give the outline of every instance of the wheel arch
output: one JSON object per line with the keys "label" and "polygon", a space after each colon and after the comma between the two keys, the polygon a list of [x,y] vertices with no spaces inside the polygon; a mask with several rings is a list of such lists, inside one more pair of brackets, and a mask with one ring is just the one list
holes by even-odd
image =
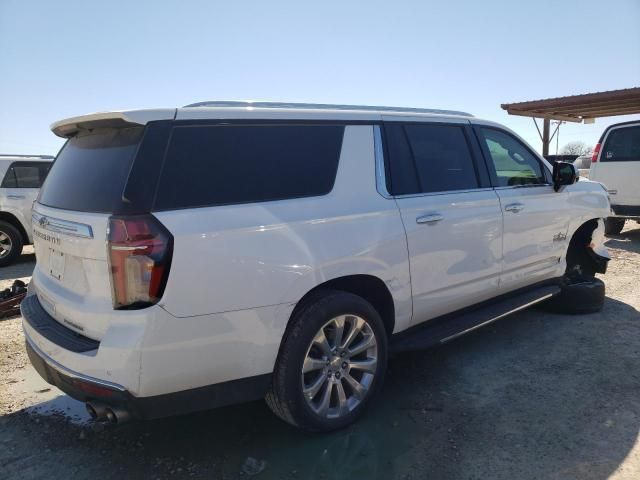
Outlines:
{"label": "wheel arch", "polygon": [[582,222],[573,232],[568,244],[568,249],[577,244],[575,243],[582,241],[582,239],[586,239],[590,238],[592,233],[598,226],[598,221],[601,218],[593,218]]}
{"label": "wheel arch", "polygon": [[592,273],[597,272],[604,273],[606,270],[606,261],[599,257],[593,250],[597,250],[593,243],[602,245],[601,241],[594,237],[594,233],[601,225],[603,230],[600,237],[604,238],[604,226],[602,218],[592,218],[581,223],[574,231],[568,243],[565,256],[566,266],[566,274],[570,274],[570,271],[577,265],[588,266],[587,269],[592,269]]}
{"label": "wheel arch", "polygon": [[354,274],[335,278],[324,282],[316,286],[303,295],[294,308],[288,321],[287,326],[299,311],[323,295],[326,291],[336,290],[348,292],[360,296],[371,304],[380,315],[383,321],[387,335],[391,336],[395,327],[395,306],[393,297],[389,289],[383,280],[376,276],[368,274]]}

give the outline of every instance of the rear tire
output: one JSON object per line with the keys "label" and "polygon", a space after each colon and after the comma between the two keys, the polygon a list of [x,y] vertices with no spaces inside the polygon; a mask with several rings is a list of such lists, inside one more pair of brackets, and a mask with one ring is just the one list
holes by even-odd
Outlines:
{"label": "rear tire", "polygon": [[17,257],[22,253],[23,245],[23,240],[19,231],[12,225],[4,221],[0,221],[0,267],[4,267],[9,265],[14,262]]}
{"label": "rear tire", "polygon": [[383,383],[387,359],[387,336],[381,317],[371,304],[357,295],[340,291],[328,291],[302,307],[293,317],[284,336],[274,371],[271,387],[266,396],[266,402],[275,414],[292,425],[308,431],[329,431],[346,427],[360,417]]}
{"label": "rear tire", "polygon": [[605,219],[605,234],[610,235],[615,235],[620,234],[625,224],[626,219],[624,218],[613,217],[609,217]]}

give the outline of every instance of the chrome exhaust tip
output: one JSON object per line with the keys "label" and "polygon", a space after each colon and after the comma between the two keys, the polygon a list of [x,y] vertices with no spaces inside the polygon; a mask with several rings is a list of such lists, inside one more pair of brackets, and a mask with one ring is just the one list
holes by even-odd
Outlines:
{"label": "chrome exhaust tip", "polygon": [[96,403],[90,402],[86,402],[85,407],[88,413],[93,420],[98,421],[102,421],[107,419],[107,409],[104,405]]}
{"label": "chrome exhaust tip", "polygon": [[127,411],[117,408],[106,408],[106,419],[112,424],[121,424],[126,422],[130,419],[130,415]]}

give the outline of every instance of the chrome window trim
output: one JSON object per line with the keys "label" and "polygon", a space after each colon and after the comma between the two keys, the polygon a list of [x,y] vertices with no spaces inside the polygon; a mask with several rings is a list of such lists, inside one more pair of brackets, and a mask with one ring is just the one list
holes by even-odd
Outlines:
{"label": "chrome window trim", "polygon": [[32,213],[32,225],[45,230],[49,231],[77,237],[92,239],[93,235],[92,227],[89,225],[60,219],[44,215],[34,211]]}
{"label": "chrome window trim", "polygon": [[549,183],[545,183],[543,184],[535,184],[525,185],[505,186],[493,187],[494,190],[504,190],[517,189],[530,188],[549,187],[553,187],[553,185]]}
{"label": "chrome window trim", "polygon": [[483,192],[495,190],[491,187],[484,187],[482,188],[469,189],[459,190],[453,190],[437,192],[430,192],[410,194],[397,195],[390,198],[398,199],[411,198],[417,197],[438,196],[443,195],[462,194],[466,193]]}

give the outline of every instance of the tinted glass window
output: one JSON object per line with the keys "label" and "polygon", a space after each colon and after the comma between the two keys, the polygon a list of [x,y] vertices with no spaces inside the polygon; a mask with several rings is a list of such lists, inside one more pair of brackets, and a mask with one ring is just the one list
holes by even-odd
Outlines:
{"label": "tinted glass window", "polygon": [[495,171],[497,186],[510,186],[543,184],[548,183],[541,162],[522,143],[512,136],[502,131],[482,127],[481,131]]}
{"label": "tinted glass window", "polygon": [[620,128],[611,130],[607,138],[601,155],[600,160],[604,162],[623,161],[640,161],[640,126]]}
{"label": "tinted glass window", "polygon": [[400,125],[389,124],[386,129],[392,180],[391,191],[394,195],[462,190],[478,188],[479,184],[473,160],[463,128],[458,126],[413,124]]}
{"label": "tinted glass window", "polygon": [[409,145],[407,141],[405,132],[402,124],[387,124],[385,127],[385,142],[387,146],[388,156],[387,164],[390,172],[388,190],[392,195],[398,195],[420,193],[420,188],[418,182],[418,175],[413,157]]}
{"label": "tinted glass window", "polygon": [[322,195],[331,191],[336,175],[344,130],[344,126],[324,125],[266,125],[258,126],[238,125],[180,126],[173,129],[158,189],[155,206],[157,210],[265,201]]}
{"label": "tinted glass window", "polygon": [[40,188],[46,177],[49,170],[50,164],[45,162],[38,163],[16,162],[11,165],[6,174],[3,180],[1,187],[6,188]]}
{"label": "tinted glass window", "polygon": [[89,134],[77,136],[68,141],[58,155],[44,184],[40,194],[39,202],[45,205],[63,209],[92,212],[112,212],[117,204],[121,203],[123,190],[130,168],[144,129],[143,127],[117,129],[103,129]]}

